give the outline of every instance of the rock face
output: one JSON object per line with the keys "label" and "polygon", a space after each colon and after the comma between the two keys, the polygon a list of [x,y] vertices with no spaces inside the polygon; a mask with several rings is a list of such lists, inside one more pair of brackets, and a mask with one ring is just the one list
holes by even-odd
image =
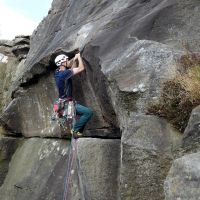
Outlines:
{"label": "rock face", "polygon": [[200,164],[199,166],[200,160],[200,152],[192,154],[190,154],[182,157],[174,161],[169,173],[165,182],[165,186],[166,200],[172,200],[177,199],[186,200],[190,199],[191,200],[195,200],[199,199],[200,193],[199,187],[200,179]]}
{"label": "rock face", "polygon": [[[3,185],[0,189],[0,195],[2,199],[7,200],[21,199],[19,200],[32,199],[44,200],[63,199],[64,188],[66,180],[67,169],[70,154],[70,143],[64,140],[40,139],[33,138],[25,141],[22,146],[18,148],[11,161],[8,175],[7,175]],[[71,169],[74,171],[70,176],[70,180],[68,185],[67,198],[75,200],[82,199],[107,199],[108,195],[111,200],[117,199],[117,181],[119,162],[119,150],[120,140],[113,141],[111,140],[89,139],[80,139],[80,140],[75,147],[78,152]],[[93,162],[96,157],[95,167]],[[111,155],[113,159],[109,159]],[[84,187],[80,184],[84,183]],[[97,183],[101,185],[96,185]],[[86,180],[87,186],[85,183]]]}
{"label": "rock face", "polygon": [[0,52],[6,56],[13,56],[13,54],[11,50],[11,49],[13,45],[13,41],[5,40],[0,40]]}
{"label": "rock face", "polygon": [[145,199],[159,200],[164,199],[163,183],[170,168],[173,157],[173,152],[180,144],[180,137],[179,133],[175,130],[165,121],[152,116],[135,115],[132,119],[128,119],[127,125],[125,129],[122,134],[122,150],[121,154],[122,158],[121,163],[120,177],[121,183],[121,199],[134,199],[147,200]]}
{"label": "rock face", "polygon": [[16,36],[15,40],[10,41],[4,40],[0,40],[0,86],[0,109],[1,111],[5,109],[11,101],[13,93],[15,90],[16,85],[14,81],[22,75],[25,68],[24,62],[26,61],[22,58],[25,58],[27,53],[28,53],[29,48],[28,47],[27,51],[23,52],[18,51],[18,54],[15,55],[15,52],[12,50],[16,48],[20,49],[18,45],[26,43],[27,45],[30,41],[30,40],[29,36]]}
{"label": "rock face", "polygon": [[173,162],[172,166],[165,182],[165,187],[166,200],[181,199],[185,200],[189,199],[194,200],[198,199],[200,194],[199,190],[200,178],[200,167],[199,169],[200,163],[200,149],[199,124],[200,108],[199,106],[192,110],[191,116],[189,120],[188,125],[185,130],[183,139],[181,145],[181,147],[178,152],[177,157],[180,157]]}
{"label": "rock face", "polygon": [[[53,96],[56,96],[55,84],[49,74],[48,78],[40,79],[38,84],[26,90],[19,91],[22,98],[16,98],[11,102],[7,108],[4,113],[4,122],[7,126],[12,128],[10,134],[17,134],[24,133],[24,136],[28,137],[33,136],[54,136],[57,134],[58,137],[58,132],[56,132],[54,128],[55,124],[50,124],[52,123],[51,118],[53,106],[52,105],[54,101]],[[12,116],[10,116],[9,112],[12,112]],[[28,109],[31,112],[27,112]],[[38,116],[39,113],[39,118]]]}
{"label": "rock face", "polygon": [[17,36],[13,41],[14,45],[13,43],[12,51],[13,53],[18,59],[20,61],[25,58],[26,58],[26,54],[27,55],[30,48],[30,36]]}
{"label": "rock face", "polygon": [[193,110],[190,117],[188,124],[188,125],[185,130],[184,135],[183,141],[182,144],[182,149],[186,152],[190,153],[199,151],[200,149],[200,115],[200,106],[199,106],[194,109]]}
{"label": "rock face", "polygon": [[[199,162],[197,154],[187,157],[187,153],[199,152],[198,148],[192,149],[193,141],[199,146],[198,133],[198,120],[193,113],[183,138],[166,120],[147,114],[149,107],[160,102],[164,83],[175,78],[180,71],[180,66],[177,64],[182,55],[188,53],[184,51],[185,44],[190,50],[199,51],[199,8],[199,0],[150,0],[74,0],[68,1],[54,0],[48,15],[40,24],[31,37],[30,48],[28,52],[28,37],[16,37],[13,42],[5,41],[0,41],[0,53],[13,57],[17,64],[12,74],[5,79],[9,81],[7,92],[2,87],[2,113],[0,117],[0,121],[8,136],[41,137],[51,137],[55,139],[27,139],[13,156],[8,173],[0,190],[0,195],[6,200],[17,199],[61,199],[62,187],[68,154],[63,155],[62,152],[67,152],[69,146],[57,126],[51,122],[52,104],[57,97],[53,73],[55,66],[52,59],[60,52],[67,52],[72,55],[74,49],[79,48],[87,69],[73,79],[74,89],[74,96],[77,101],[92,108],[94,112],[93,118],[86,127],[84,134],[90,137],[96,137],[104,139],[79,139],[77,145],[78,169],[74,174],[72,187],[69,194],[72,199],[93,199],[152,200],[175,199],[179,198],[173,191],[173,179],[175,175],[174,171],[180,167],[175,164],[178,163],[184,167],[179,170],[178,178],[181,185],[192,184],[181,179],[181,170],[185,173],[183,168],[187,165],[184,158],[189,158],[191,162],[189,167]],[[191,192],[188,197],[195,199],[198,194],[195,190],[194,196]],[[169,175],[167,175],[174,158],[179,159],[174,161]],[[23,168],[21,163],[27,163],[30,165]],[[164,193],[164,182],[167,176],[165,191],[166,197]],[[194,171],[198,176],[198,166]],[[180,198],[186,198],[182,192]],[[193,182],[198,185],[198,179]],[[194,113],[199,112],[197,107]]]}
{"label": "rock face", "polygon": [[[23,142],[25,143],[19,148],[17,150],[13,157],[9,168],[9,172],[5,180],[3,185],[0,190],[1,198],[6,200],[23,199],[54,199],[57,195],[57,199],[61,199],[63,193],[62,191],[64,187],[63,185],[65,176],[65,172],[67,161],[67,155],[69,147],[69,143],[65,141],[46,140],[34,138]],[[56,188],[53,192],[52,188]]]}
{"label": "rock face", "polygon": [[120,165],[120,140],[114,140],[86,139],[82,139],[78,141],[78,147],[77,149],[78,155],[80,176],[83,190],[84,199],[107,200],[107,199],[114,200],[118,199],[119,195],[119,178],[118,180]]}
{"label": "rock face", "polygon": [[11,158],[18,146],[20,142],[20,139],[13,138],[9,138],[3,137],[5,138],[0,138],[0,186],[2,185],[7,174],[8,170],[9,163],[11,159]]}
{"label": "rock face", "polygon": [[19,61],[20,61],[24,58],[26,58],[26,54],[27,55],[30,48],[30,36],[26,36],[22,35],[20,36],[16,36],[12,41],[4,40],[0,40],[0,52],[6,54],[8,55],[6,56],[16,56]]}
{"label": "rock face", "polygon": [[[93,130],[95,129],[102,130],[107,129],[106,135],[113,135],[113,130],[119,130],[120,126],[120,118],[124,111],[145,112],[149,104],[158,101],[160,94],[163,82],[174,77],[177,71],[176,60],[181,56],[181,52],[175,51],[173,46],[169,46],[153,41],[142,40],[150,31],[159,13],[166,13],[171,7],[181,9],[178,3],[171,1],[153,1],[149,2],[131,1],[103,1],[92,4],[88,0],[83,1],[69,2],[54,1],[48,16],[41,23],[32,36],[30,50],[26,62],[26,69],[15,83],[15,92],[18,88],[27,90],[38,77],[45,76],[52,67],[48,64],[57,48],[68,52],[78,47],[82,50],[82,54],[86,64],[86,72],[75,79],[75,83],[76,87],[75,96],[81,103],[88,105],[94,110],[94,116],[87,129]],[[11,132],[15,132],[15,126],[8,124],[6,120],[8,116],[12,118],[9,114],[18,107],[20,103],[13,103],[6,111],[6,116],[2,115],[2,120],[7,126]],[[25,135],[31,133],[31,137],[36,134],[32,126],[25,130],[21,124],[19,132]],[[36,118],[44,122],[39,112]],[[38,133],[42,135],[44,124],[40,129]],[[20,116],[24,115],[23,110],[18,110]],[[19,94],[16,98],[27,98]],[[56,95],[52,95],[50,99],[55,99]],[[119,131],[114,131],[119,138]],[[77,10],[83,11],[77,15]],[[52,106],[47,104],[48,107]]]}

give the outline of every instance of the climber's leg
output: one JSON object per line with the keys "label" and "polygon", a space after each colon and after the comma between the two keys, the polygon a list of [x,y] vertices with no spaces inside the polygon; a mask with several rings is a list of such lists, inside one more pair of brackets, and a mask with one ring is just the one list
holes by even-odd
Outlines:
{"label": "climber's leg", "polygon": [[77,103],[75,104],[76,114],[77,115],[81,116],[80,117],[75,123],[74,128],[73,126],[73,131],[78,132],[83,132],[83,130],[88,121],[91,119],[93,112],[90,108],[83,106]]}

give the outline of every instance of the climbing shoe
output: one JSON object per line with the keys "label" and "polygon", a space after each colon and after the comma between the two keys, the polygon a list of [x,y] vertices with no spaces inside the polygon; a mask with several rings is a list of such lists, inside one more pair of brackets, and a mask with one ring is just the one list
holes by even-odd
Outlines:
{"label": "climbing shoe", "polygon": [[77,131],[75,131],[71,130],[71,134],[73,138],[78,138],[83,137],[83,134]]}

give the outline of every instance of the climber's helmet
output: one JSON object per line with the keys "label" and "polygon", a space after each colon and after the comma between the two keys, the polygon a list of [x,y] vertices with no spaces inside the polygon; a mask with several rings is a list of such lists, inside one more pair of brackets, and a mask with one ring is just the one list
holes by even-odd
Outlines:
{"label": "climber's helmet", "polygon": [[62,54],[58,55],[55,59],[55,63],[57,66],[61,66],[62,63],[67,61],[68,60],[68,56],[64,55],[65,54]]}

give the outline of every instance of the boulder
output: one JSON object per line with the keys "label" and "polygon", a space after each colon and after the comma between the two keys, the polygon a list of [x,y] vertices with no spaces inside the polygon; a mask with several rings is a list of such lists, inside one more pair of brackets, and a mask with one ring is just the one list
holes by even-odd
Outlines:
{"label": "boulder", "polygon": [[16,36],[13,41],[12,52],[18,59],[20,62],[23,59],[25,59],[27,55],[30,48],[30,36],[26,36],[20,35],[22,36]]}
{"label": "boulder", "polygon": [[121,199],[128,200],[134,200],[138,199],[143,200],[149,199],[150,200],[159,200],[164,199],[164,181],[167,175],[171,165],[174,156],[173,154],[176,149],[179,148],[181,140],[181,135],[174,129],[164,120],[153,116],[136,115],[131,117],[126,121],[126,125],[122,133],[121,159],[120,178],[120,191]]}
{"label": "boulder", "polygon": [[8,46],[0,45],[0,53],[5,55],[6,56],[11,57],[12,58],[16,56],[12,53],[12,47]]}
{"label": "boulder", "polygon": [[13,46],[13,41],[7,40],[0,40],[0,46],[11,47]]}
{"label": "boulder", "polygon": [[26,56],[28,53],[30,47],[29,44],[18,44],[14,46],[13,45],[12,50],[13,54],[17,57],[20,62],[21,60],[26,58]]}
{"label": "boulder", "polygon": [[200,152],[196,152],[198,153],[189,154],[182,157],[174,161],[167,177],[165,183],[165,200],[195,200],[199,199],[200,195],[200,189],[199,191],[200,183]]}
{"label": "boulder", "polygon": [[16,56],[18,59],[20,61],[25,58],[28,53],[30,46],[30,36],[26,36],[20,35],[22,36],[16,36],[12,41],[8,40],[0,40],[0,51],[3,53],[5,53],[10,56]]}
{"label": "boulder", "polygon": [[21,58],[19,59],[13,54],[12,49],[15,49],[17,52],[19,46],[16,46],[18,43],[24,41],[24,45],[28,45],[27,43],[31,40],[26,36],[25,35],[23,39],[21,35],[21,37],[16,37],[14,40],[10,41],[0,41],[0,69],[1,75],[0,80],[1,78],[0,85],[1,85],[0,90],[0,111],[3,111],[7,105],[11,102],[12,95],[18,87],[19,85],[15,82],[23,76],[24,71],[26,67],[24,64],[26,59],[22,59],[26,57],[27,51],[22,55],[20,52],[18,55]]}
{"label": "boulder", "polygon": [[30,36],[16,36],[14,40],[13,41],[14,45],[13,43],[13,46],[27,44],[29,45],[30,43]]}
{"label": "boulder", "polygon": [[3,60],[7,62],[0,62],[0,112],[1,112],[7,107],[9,103],[12,99],[11,98],[13,90],[14,84],[13,86],[13,82],[18,74],[18,69],[21,68],[22,64],[23,63],[19,63],[15,56],[4,56]]}
{"label": "boulder", "polygon": [[200,150],[200,106],[197,106],[197,107],[193,109],[187,126],[184,132],[182,144],[182,154],[184,151],[184,154],[189,153],[195,152]]}
{"label": "boulder", "polygon": [[[121,112],[138,112],[146,113],[149,107],[155,103],[159,102],[159,98],[161,95],[163,87],[163,83],[174,78],[176,76],[178,68],[175,61],[180,58],[182,52],[176,52],[171,48],[166,45],[151,41],[143,40],[134,40],[126,38],[125,42],[120,44],[119,48],[115,49],[104,48],[100,43],[92,43],[86,46],[84,50],[83,55],[89,64],[89,66],[86,70],[87,78],[91,83],[97,99],[101,105],[103,105],[102,111],[107,110],[106,103],[104,103],[106,95],[104,94],[108,94],[107,99],[111,99],[111,103],[117,116],[117,121],[121,121]],[[112,46],[112,40],[110,40],[110,46]]]}
{"label": "boulder", "polygon": [[118,176],[120,165],[120,140],[111,140],[107,139],[105,140],[97,139],[93,139],[87,138],[89,139],[79,139],[78,142],[77,154],[79,162],[78,163],[80,182],[82,190],[82,194],[84,195],[84,199],[107,200],[107,199],[111,200],[115,200],[119,198],[119,187]]}
{"label": "boulder", "polygon": [[26,90],[18,90],[18,94],[14,94],[19,97],[13,99],[8,106],[2,115],[1,124],[9,130],[9,135],[20,135],[22,134],[27,137],[38,136],[42,136],[42,137],[46,136],[59,137],[60,133],[59,127],[57,127],[55,123],[50,119],[53,113],[53,104],[56,99],[56,92],[54,79],[52,77],[49,73],[48,77],[39,80],[38,84],[35,84],[34,87],[31,87]]}

